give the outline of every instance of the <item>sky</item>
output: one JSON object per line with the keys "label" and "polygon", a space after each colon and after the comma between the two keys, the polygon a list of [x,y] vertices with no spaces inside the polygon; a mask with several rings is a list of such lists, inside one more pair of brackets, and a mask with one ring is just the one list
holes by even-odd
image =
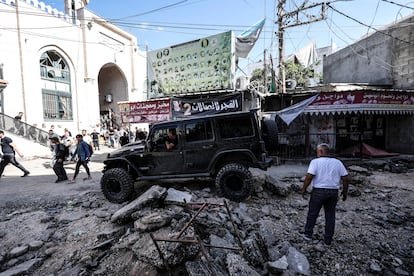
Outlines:
{"label": "sky", "polygon": [[[274,58],[278,56],[278,41],[276,33],[279,27],[275,24],[277,20],[277,9],[278,1],[271,0],[127,0],[90,0],[86,8],[128,32],[134,34],[137,38],[140,50],[145,51],[146,47],[151,51],[192,40],[232,30],[237,36],[249,27],[262,19],[266,18],[265,26],[257,43],[243,63],[246,64],[263,60],[265,49],[268,57],[270,53]],[[414,12],[414,1],[398,0],[332,0],[326,11],[326,19],[321,21],[300,26],[286,28],[284,33],[285,55],[291,54],[315,40],[317,48],[329,46],[333,43],[339,48],[353,43],[368,33],[392,23]],[[284,7],[284,13],[298,10],[302,3],[306,7],[315,3],[324,2],[319,0],[312,1],[304,0],[286,0]],[[63,0],[43,0],[43,2],[63,11]],[[319,17],[321,13],[320,7],[306,10],[306,15]],[[299,17],[301,22],[309,20],[303,12]]]}

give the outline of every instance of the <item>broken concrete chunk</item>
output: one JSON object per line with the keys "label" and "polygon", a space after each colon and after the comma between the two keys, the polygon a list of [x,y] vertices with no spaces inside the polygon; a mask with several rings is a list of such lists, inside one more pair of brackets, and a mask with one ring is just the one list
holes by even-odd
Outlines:
{"label": "broken concrete chunk", "polygon": [[130,221],[132,213],[141,209],[146,206],[150,206],[161,201],[166,197],[167,193],[167,189],[156,185],[153,186],[140,196],[136,199],[114,213],[111,218],[112,222],[121,224]]}
{"label": "broken concrete chunk", "polygon": [[190,202],[192,198],[192,196],[190,193],[177,190],[173,188],[169,188],[167,191],[167,197],[165,198],[165,202],[168,203],[181,203]]}

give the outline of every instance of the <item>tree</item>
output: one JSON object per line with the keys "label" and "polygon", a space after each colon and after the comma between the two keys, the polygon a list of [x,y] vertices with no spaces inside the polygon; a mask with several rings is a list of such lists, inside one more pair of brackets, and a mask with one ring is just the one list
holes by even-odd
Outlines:
{"label": "tree", "polygon": [[263,69],[257,68],[252,71],[252,75],[250,79],[251,83],[253,81],[257,81],[262,82],[263,80]]}
{"label": "tree", "polygon": [[309,78],[313,78],[315,77],[314,70],[312,65],[308,67],[303,67],[300,63],[292,61],[287,61],[285,64],[286,79],[292,79],[296,80],[298,86],[300,86],[304,87],[309,79]]}

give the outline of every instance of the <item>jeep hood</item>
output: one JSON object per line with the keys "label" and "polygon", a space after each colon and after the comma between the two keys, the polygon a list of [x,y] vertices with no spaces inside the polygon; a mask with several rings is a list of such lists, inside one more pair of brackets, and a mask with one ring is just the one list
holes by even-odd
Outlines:
{"label": "jeep hood", "polygon": [[143,153],[145,149],[145,145],[142,143],[136,143],[132,144],[129,144],[122,147],[108,154],[107,158],[114,158],[131,154],[132,153],[136,154],[137,153]]}

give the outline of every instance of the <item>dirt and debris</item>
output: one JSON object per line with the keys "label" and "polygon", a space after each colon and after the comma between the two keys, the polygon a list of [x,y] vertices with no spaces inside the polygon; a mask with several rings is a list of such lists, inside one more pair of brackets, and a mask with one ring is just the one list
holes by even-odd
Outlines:
{"label": "dirt and debris", "polygon": [[[391,162],[387,159],[367,162],[348,162],[347,167],[351,177],[351,186],[348,200],[338,202],[336,230],[332,246],[326,246],[321,242],[323,233],[323,215],[319,217],[314,241],[303,240],[300,233],[303,229],[307,210],[307,202],[298,192],[301,187],[307,164],[284,165],[272,167],[265,173],[253,170],[257,182],[255,194],[249,199],[240,203],[232,202],[216,196],[213,182],[203,180],[182,182],[172,181],[155,183],[144,193],[131,203],[121,205],[109,203],[99,191],[99,174],[92,175],[96,182],[75,184],[70,192],[53,191],[53,186],[42,187],[42,182],[38,179],[39,191],[23,197],[24,187],[15,187],[15,198],[7,185],[8,197],[1,197],[0,210],[0,276],[11,275],[408,275],[414,275],[414,162],[410,159],[400,159]],[[12,181],[1,178],[0,192],[4,181]]]}

